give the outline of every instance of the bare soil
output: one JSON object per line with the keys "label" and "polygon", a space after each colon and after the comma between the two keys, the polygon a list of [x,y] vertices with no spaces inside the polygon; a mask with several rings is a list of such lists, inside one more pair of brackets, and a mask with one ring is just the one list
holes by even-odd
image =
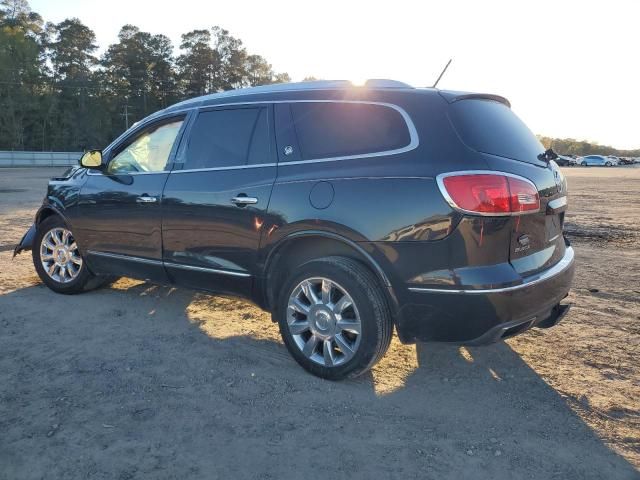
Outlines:
{"label": "bare soil", "polygon": [[101,479],[297,478],[506,479],[629,479],[640,477],[640,168],[576,168],[564,170],[571,186],[567,230],[576,249],[578,265],[575,287],[569,299],[574,305],[566,319],[554,329],[531,331],[500,344],[471,348],[434,344],[402,345],[395,339],[385,359],[369,374],[353,381],[334,383],[308,376],[288,355],[268,314],[243,301],[123,279],[108,288],[76,296],[60,296],[46,289],[36,277],[29,253],[11,259],[12,249],[30,223],[42,199],[46,182],[58,169],[0,169],[0,393],[0,479],[80,478]]}

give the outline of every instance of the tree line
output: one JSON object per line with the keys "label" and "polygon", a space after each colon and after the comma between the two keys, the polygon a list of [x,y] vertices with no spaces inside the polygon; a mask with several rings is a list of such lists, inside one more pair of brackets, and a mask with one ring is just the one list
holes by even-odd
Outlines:
{"label": "tree line", "polygon": [[564,155],[575,155],[579,156],[590,155],[614,155],[620,157],[640,157],[640,149],[630,150],[623,150],[614,148],[610,146],[602,145],[595,143],[591,143],[583,140],[581,141],[569,138],[560,139],[543,136],[538,136],[539,139],[545,148],[552,148],[556,153]]}
{"label": "tree line", "polygon": [[118,41],[110,46],[98,57],[95,33],[77,18],[66,19],[59,23],[45,23],[40,15],[31,10],[26,0],[1,0],[0,5],[0,150],[78,151],[93,147],[103,147],[134,122],[155,111],[187,98],[230,89],[290,81],[288,73],[276,73],[266,59],[259,55],[249,53],[241,41],[222,28],[193,30],[182,35],[178,55],[174,55],[174,47],[167,35],[147,33],[132,25],[124,25],[118,35]]}
{"label": "tree line", "polygon": [[[288,73],[275,73],[266,59],[259,55],[249,53],[241,41],[220,27],[193,30],[182,35],[177,56],[169,37],[145,32],[132,25],[124,25],[119,32],[117,42],[111,45],[98,57],[95,33],[77,18],[67,19],[59,23],[44,22],[41,16],[30,9],[27,0],[0,0],[0,150],[78,151],[93,147],[103,147],[134,122],[153,112],[187,98],[230,89],[290,81]],[[596,154],[640,157],[640,150],[626,151],[582,141],[539,137],[546,148],[552,147],[558,153],[575,155]]]}

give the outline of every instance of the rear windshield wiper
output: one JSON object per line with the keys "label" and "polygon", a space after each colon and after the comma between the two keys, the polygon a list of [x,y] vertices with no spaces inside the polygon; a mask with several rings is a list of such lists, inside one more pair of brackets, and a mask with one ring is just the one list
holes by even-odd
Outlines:
{"label": "rear windshield wiper", "polygon": [[538,159],[547,163],[558,158],[558,155],[554,152],[552,148],[548,148],[545,152],[538,155],[537,157]]}

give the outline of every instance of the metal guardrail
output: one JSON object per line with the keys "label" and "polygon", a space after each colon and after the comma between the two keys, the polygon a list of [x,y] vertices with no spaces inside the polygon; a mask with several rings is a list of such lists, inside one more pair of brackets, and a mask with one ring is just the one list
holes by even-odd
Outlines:
{"label": "metal guardrail", "polygon": [[40,152],[18,151],[0,151],[0,168],[5,167],[48,167],[77,165],[83,152]]}

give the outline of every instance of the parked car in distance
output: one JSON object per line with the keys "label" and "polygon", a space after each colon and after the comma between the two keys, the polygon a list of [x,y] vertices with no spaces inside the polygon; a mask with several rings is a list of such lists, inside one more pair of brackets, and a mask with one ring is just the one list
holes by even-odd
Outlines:
{"label": "parked car in distance", "polygon": [[361,88],[340,80],[273,85],[220,93],[187,100],[147,117],[104,149],[86,152],[79,166],[50,181],[44,203],[14,253],[31,248],[35,269],[44,283],[55,292],[71,294],[93,289],[120,275],[246,298],[270,312],[292,357],[309,372],[327,379],[350,378],[369,370],[388,350],[394,328],[402,342],[436,341],[478,345],[498,341],[534,327],[547,328],[559,322],[570,306],[560,302],[568,295],[574,272],[574,252],[562,234],[568,195],[563,173],[502,96],[415,88],[392,80],[370,80]]}
{"label": "parked car in distance", "polygon": [[612,160],[606,157],[599,155],[588,155],[580,158],[579,162],[581,166],[605,166],[609,167],[614,165]]}
{"label": "parked car in distance", "polygon": [[619,157],[612,155],[605,156],[614,166],[619,164],[620,162],[620,161]]}
{"label": "parked car in distance", "polygon": [[634,160],[634,159],[627,157],[620,157],[618,160],[618,164],[621,165],[631,165],[635,163]]}
{"label": "parked car in distance", "polygon": [[554,161],[560,166],[573,166],[577,165],[577,163],[575,159],[569,156],[561,155],[556,156],[559,157]]}

